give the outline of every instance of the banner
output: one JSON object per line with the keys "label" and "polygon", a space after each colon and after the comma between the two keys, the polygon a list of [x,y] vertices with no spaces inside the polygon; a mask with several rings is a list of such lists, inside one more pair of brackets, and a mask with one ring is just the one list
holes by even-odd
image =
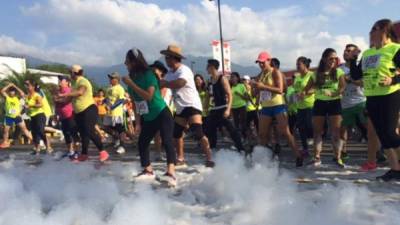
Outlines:
{"label": "banner", "polygon": [[[223,48],[224,52],[224,65],[225,73],[231,73],[231,51],[230,46],[228,42],[224,42]],[[215,39],[212,43],[213,59],[215,59],[219,61],[222,64],[221,55],[221,48],[220,41],[216,40]],[[221,65],[219,69],[220,72],[222,72],[222,65]]]}

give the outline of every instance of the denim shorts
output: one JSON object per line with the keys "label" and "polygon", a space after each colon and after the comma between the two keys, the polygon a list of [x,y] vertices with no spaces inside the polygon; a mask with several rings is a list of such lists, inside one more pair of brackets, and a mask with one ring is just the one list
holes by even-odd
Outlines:
{"label": "denim shorts", "polygon": [[283,105],[279,105],[270,107],[263,107],[260,112],[262,116],[266,116],[273,117],[277,115],[282,113],[286,113],[287,112],[287,108],[286,105],[282,104]]}

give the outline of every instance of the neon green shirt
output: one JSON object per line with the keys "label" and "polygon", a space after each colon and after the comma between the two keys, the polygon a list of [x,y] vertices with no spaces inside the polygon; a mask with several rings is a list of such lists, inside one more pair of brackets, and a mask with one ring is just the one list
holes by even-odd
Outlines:
{"label": "neon green shirt", "polygon": [[[338,68],[337,69],[337,77],[336,81],[330,79],[329,74],[325,74],[325,83],[320,87],[319,88],[316,84],[315,87],[315,91],[316,89],[315,95],[315,99],[319,100],[326,101],[336,100],[341,98],[341,96],[337,96],[333,97],[329,96],[326,94],[327,92],[334,93],[338,91],[339,85],[339,79],[340,77],[345,75],[344,71],[342,69]],[[314,83],[316,82],[316,74],[315,72],[312,76]]]}

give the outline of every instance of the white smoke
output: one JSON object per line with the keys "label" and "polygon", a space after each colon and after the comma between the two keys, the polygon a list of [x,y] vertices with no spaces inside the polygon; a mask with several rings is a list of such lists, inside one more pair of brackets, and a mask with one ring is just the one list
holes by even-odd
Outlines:
{"label": "white smoke", "polygon": [[[270,161],[270,156],[265,149],[256,149],[251,163],[245,160],[237,153],[222,151],[216,154],[216,166],[212,171],[197,163],[186,170],[178,172],[178,188],[170,190],[147,184],[138,184],[131,181],[132,175],[137,173],[140,169],[138,162],[127,163],[115,162],[108,166],[97,169],[90,163],[76,165],[65,161],[59,163],[46,158],[42,165],[36,168],[27,166],[20,160],[5,161],[0,164],[0,225],[129,225],[133,224],[148,225],[172,224],[176,225],[203,224],[232,224],[243,225],[266,224],[303,224],[314,225],[347,224],[356,225],[377,224],[394,225],[400,224],[399,209],[399,201],[390,202],[375,196],[366,187],[358,187],[352,184],[314,186],[308,190],[299,187],[290,171],[278,167],[277,163]],[[164,164],[156,164],[157,173],[161,174],[164,168]]]}

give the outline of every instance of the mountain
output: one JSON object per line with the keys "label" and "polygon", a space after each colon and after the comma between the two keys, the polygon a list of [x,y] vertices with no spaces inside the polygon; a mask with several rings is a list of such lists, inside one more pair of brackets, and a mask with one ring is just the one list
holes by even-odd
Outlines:
{"label": "mountain", "polygon": [[[105,66],[87,66],[83,65],[84,70],[86,75],[101,86],[108,84],[108,80],[106,75],[113,72],[117,72],[123,75],[127,74],[126,68],[124,64],[117,64],[119,65]],[[183,63],[192,68],[194,73],[199,73],[208,78],[206,70],[206,65],[209,58],[201,56],[200,57],[188,55]],[[259,73],[259,68],[255,66],[243,66],[238,64],[232,63],[232,70],[237,72],[242,75],[247,75],[254,76]],[[24,56],[27,61],[28,67],[35,68],[41,65],[48,64],[63,64],[56,62],[52,62],[44,60],[29,56]],[[162,57],[159,60],[165,63]]]}

